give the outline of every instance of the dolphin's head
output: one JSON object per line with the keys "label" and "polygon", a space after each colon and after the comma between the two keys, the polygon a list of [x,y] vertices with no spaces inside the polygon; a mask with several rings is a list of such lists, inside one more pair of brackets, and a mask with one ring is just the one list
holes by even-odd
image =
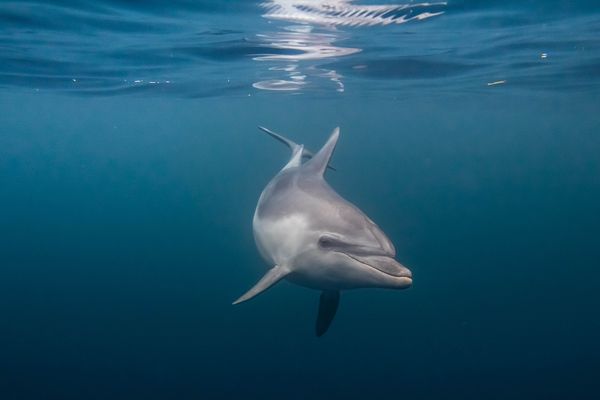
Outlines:
{"label": "dolphin's head", "polygon": [[337,274],[343,276],[346,283],[352,286],[361,287],[377,287],[399,289],[409,288],[412,284],[412,272],[395,260],[393,252],[386,251],[385,245],[391,244],[387,239],[384,246],[372,246],[368,236],[353,235],[349,237],[338,233],[329,232],[321,235],[318,240],[317,248],[324,263],[333,264],[337,270]]}
{"label": "dolphin's head", "polygon": [[316,235],[312,237],[316,242],[311,246],[312,262],[321,265],[341,282],[348,287],[375,287],[399,289],[409,288],[412,284],[412,272],[395,260],[395,249],[392,243],[379,227],[357,208],[338,197],[335,207],[329,208],[330,212],[322,216],[317,224]]}

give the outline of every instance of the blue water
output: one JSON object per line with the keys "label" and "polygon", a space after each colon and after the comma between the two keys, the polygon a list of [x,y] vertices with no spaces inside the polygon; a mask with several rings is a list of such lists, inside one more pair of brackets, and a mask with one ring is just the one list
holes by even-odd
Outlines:
{"label": "blue water", "polygon": [[[261,4],[248,1],[82,1],[4,1],[0,3],[0,399],[418,399],[597,399],[600,364],[600,52],[600,6],[594,1],[454,1],[397,7],[383,1],[274,1]],[[380,225],[396,245],[398,259],[413,271],[414,287],[404,291],[368,289],[344,292],[336,319],[325,337],[313,335],[319,293],[283,282],[251,302],[231,306],[267,269],[253,242],[251,220],[259,193],[289,157],[288,150],[255,128],[264,124],[316,150],[338,124],[342,132],[327,181]]]}

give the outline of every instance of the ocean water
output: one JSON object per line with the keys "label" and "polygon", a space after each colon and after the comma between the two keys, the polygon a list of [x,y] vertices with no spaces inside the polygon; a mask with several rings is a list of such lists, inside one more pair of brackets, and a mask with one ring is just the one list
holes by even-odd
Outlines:
{"label": "ocean water", "polygon": [[[208,0],[0,1],[0,399],[543,399],[597,399],[600,387],[600,6],[595,1],[452,1],[430,4],[332,0],[212,1]],[[343,292],[336,320],[323,338],[313,335],[319,293],[283,281],[252,301],[234,307],[230,303],[250,288],[269,266],[260,258],[252,236],[252,215],[261,190],[290,157],[287,149],[255,128],[263,125],[317,150],[336,125],[342,132],[327,181],[375,220],[397,246],[397,259],[413,271],[414,286],[404,291],[368,289]]]}

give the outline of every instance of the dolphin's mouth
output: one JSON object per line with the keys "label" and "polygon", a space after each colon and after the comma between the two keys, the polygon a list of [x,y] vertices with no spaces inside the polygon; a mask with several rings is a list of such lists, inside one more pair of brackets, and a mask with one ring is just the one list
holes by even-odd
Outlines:
{"label": "dolphin's mouth", "polygon": [[384,256],[360,256],[347,253],[341,253],[364,265],[377,270],[387,275],[397,278],[404,278],[412,281],[412,274],[410,270],[399,263],[393,258]]}

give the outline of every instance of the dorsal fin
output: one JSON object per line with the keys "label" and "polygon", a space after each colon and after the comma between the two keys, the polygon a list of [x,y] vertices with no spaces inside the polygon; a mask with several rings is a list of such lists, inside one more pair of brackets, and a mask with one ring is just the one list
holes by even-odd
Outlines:
{"label": "dorsal fin", "polygon": [[331,134],[329,138],[323,147],[305,164],[305,168],[310,170],[317,174],[322,175],[327,167],[330,161],[332,155],[335,149],[337,141],[339,137],[339,127],[336,127]]}
{"label": "dorsal fin", "polygon": [[291,167],[297,167],[301,165],[303,156],[304,149],[304,145],[298,145],[294,148],[292,156],[288,162],[285,166],[284,169]]}

